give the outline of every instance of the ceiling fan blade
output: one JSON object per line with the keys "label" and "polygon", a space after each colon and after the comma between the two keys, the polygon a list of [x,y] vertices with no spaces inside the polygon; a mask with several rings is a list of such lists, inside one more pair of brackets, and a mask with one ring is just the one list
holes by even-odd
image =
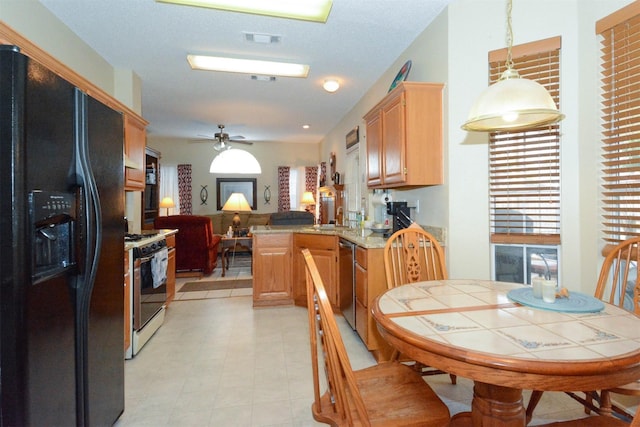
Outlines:
{"label": "ceiling fan blade", "polygon": [[239,144],[249,145],[253,145],[253,142],[240,140],[230,140],[231,142]]}
{"label": "ceiling fan blade", "polygon": [[191,143],[204,143],[202,142],[211,143],[215,141],[217,141],[213,138],[195,138],[193,139],[189,139],[188,142]]}

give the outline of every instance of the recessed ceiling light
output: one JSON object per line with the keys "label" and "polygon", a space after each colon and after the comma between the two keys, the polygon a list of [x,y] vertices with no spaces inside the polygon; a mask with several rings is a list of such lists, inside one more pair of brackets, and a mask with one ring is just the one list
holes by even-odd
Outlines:
{"label": "recessed ceiling light", "polygon": [[192,69],[212,71],[232,72],[259,75],[290,77],[307,77],[309,70],[309,66],[302,64],[287,63],[267,61],[208,56],[196,55],[187,55],[187,59]]}
{"label": "recessed ceiling light", "polygon": [[155,0],[158,2],[170,3],[182,5],[203,7],[238,12],[302,20],[325,23],[327,19],[332,6],[332,0],[308,0],[304,1],[276,0],[267,1],[261,0]]}
{"label": "recessed ceiling light", "polygon": [[336,92],[339,88],[340,86],[338,81],[334,79],[329,79],[324,81],[323,86],[324,90],[331,93]]}
{"label": "recessed ceiling light", "polygon": [[310,125],[306,124],[305,124],[301,127],[304,129],[309,129],[310,127]]}

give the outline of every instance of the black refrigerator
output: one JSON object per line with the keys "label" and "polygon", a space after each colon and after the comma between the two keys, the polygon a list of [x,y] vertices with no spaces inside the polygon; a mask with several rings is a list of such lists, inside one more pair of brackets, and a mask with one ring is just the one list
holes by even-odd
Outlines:
{"label": "black refrigerator", "polygon": [[37,62],[21,54],[15,46],[1,46],[0,52],[0,426],[111,426],[124,411],[124,297],[123,292],[124,208],[123,115],[84,93]]}

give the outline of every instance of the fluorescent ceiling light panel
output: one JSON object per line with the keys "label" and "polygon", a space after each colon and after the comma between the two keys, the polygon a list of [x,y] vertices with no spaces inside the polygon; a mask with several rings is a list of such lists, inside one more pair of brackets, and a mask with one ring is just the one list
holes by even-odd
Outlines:
{"label": "fluorescent ceiling light panel", "polygon": [[289,77],[307,77],[309,70],[309,65],[266,61],[209,56],[193,55],[187,55],[187,59],[192,69],[252,74],[261,75]]}
{"label": "fluorescent ceiling light panel", "polygon": [[325,23],[327,19],[332,6],[332,0],[307,0],[303,1],[297,0],[155,0],[158,2],[170,3],[182,5],[203,7],[231,11],[270,16],[302,20]]}

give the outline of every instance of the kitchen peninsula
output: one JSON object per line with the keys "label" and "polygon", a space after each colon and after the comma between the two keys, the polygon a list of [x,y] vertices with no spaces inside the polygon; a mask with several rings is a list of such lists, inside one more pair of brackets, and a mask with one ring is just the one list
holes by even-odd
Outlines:
{"label": "kitchen peninsula", "polygon": [[[355,310],[355,329],[368,348],[378,360],[384,360],[392,350],[379,334],[370,309],[373,300],[387,289],[384,269],[383,250],[387,240],[380,234],[332,225],[310,226],[274,226],[266,225],[253,227],[253,307],[260,307],[282,305],[294,305],[306,306],[306,278],[304,262],[300,250],[306,248],[310,250],[317,264],[331,303],[335,312],[340,313],[346,299],[355,297],[353,303]],[[350,285],[340,284],[339,240],[346,240],[356,245],[353,269],[355,273],[355,289],[349,289]],[[443,244],[446,237],[443,229],[435,227],[424,227]]]}

